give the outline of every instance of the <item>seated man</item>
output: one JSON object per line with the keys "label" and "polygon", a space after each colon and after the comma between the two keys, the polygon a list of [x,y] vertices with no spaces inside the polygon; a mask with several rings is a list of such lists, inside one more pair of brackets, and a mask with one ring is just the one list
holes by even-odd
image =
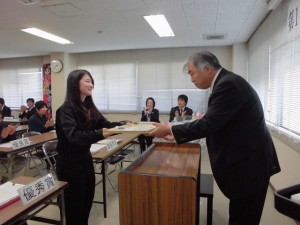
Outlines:
{"label": "seated man", "polygon": [[0,98],[0,110],[2,113],[2,118],[7,117],[11,117],[11,109],[5,105],[5,100],[2,98]]}
{"label": "seated man", "polygon": [[187,116],[192,116],[193,112],[194,111],[186,106],[188,102],[188,97],[186,95],[182,94],[178,96],[178,106],[172,108],[170,112],[170,115],[169,122],[176,121],[178,121],[179,116],[180,117],[185,118]]}
{"label": "seated man", "polygon": [[28,122],[29,129],[27,130],[30,131],[35,131],[37,132],[44,133],[49,131],[54,130],[54,122],[53,118],[48,119],[46,115],[48,110],[46,103],[43,101],[38,101],[35,103],[36,113],[31,116]]}
{"label": "seated man", "polygon": [[21,119],[25,119],[29,120],[30,117],[34,114],[35,114],[36,110],[34,106],[34,99],[32,98],[28,98],[26,102],[27,103],[27,107],[22,105],[20,109],[21,111],[20,115],[19,113],[19,118]]}
{"label": "seated man", "polygon": [[[9,125],[6,123],[2,121],[2,114],[0,111],[0,144],[3,143],[11,141],[16,139],[15,134],[15,130],[16,132],[17,125]],[[26,166],[28,161],[27,158],[19,155],[17,155],[12,158],[12,176],[16,175],[23,170]],[[0,155],[0,183],[1,183],[5,182],[8,178],[9,174],[8,173],[8,165],[7,167],[8,160],[5,155]]]}

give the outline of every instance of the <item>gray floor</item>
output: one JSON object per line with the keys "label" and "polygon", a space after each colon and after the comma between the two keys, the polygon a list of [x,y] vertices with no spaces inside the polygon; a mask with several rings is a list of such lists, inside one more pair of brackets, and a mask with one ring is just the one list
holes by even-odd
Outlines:
{"label": "gray floor", "polygon": [[[89,221],[90,225],[119,225],[119,218],[118,193],[114,191],[109,183],[107,181],[108,216],[105,220],[103,217],[103,206],[99,204],[94,204],[91,211]],[[273,191],[269,188],[261,222],[261,225],[294,225],[296,224],[293,220],[278,213],[274,207],[274,202]],[[216,184],[214,184],[214,196],[213,219],[213,225],[226,225],[228,222],[228,201],[220,191]],[[201,169],[203,173],[211,173],[210,165],[209,163],[207,151],[204,150],[202,153],[202,164]],[[200,225],[206,225],[206,199],[201,199],[200,208]],[[50,216],[54,218],[57,218],[59,214],[57,207],[52,206],[40,213],[48,217]],[[96,186],[96,199],[101,200],[102,193],[101,184]],[[115,185],[117,185],[117,174],[119,170],[118,169],[110,175],[110,177]],[[28,224],[31,225],[42,224],[37,222],[29,221]],[[137,158],[139,153],[136,154]],[[138,150],[138,146],[136,149]],[[113,169],[112,167],[109,169]]]}

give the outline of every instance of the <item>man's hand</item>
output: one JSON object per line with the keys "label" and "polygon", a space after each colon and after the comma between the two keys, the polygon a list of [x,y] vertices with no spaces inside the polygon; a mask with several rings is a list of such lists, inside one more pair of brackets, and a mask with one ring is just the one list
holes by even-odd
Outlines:
{"label": "man's hand", "polygon": [[6,128],[3,128],[1,132],[1,136],[2,138],[6,138],[9,134],[10,132],[10,128],[8,127],[4,127]]}
{"label": "man's hand", "polygon": [[152,124],[156,126],[157,127],[143,134],[146,136],[151,136],[159,138],[164,138],[168,140],[174,140],[174,138],[171,131],[171,124],[169,123],[166,124],[162,123],[156,123]]}
{"label": "man's hand", "polygon": [[10,125],[8,126],[9,130],[9,135],[13,135],[15,132],[18,126],[18,124],[14,125]]}
{"label": "man's hand", "polygon": [[48,119],[45,124],[45,126],[46,128],[54,126],[54,119],[52,118],[50,119]]}

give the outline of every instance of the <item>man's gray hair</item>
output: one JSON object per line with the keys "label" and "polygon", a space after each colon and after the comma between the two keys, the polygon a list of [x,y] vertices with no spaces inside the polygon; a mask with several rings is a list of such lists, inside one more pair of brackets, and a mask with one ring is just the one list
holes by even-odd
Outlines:
{"label": "man's gray hair", "polygon": [[208,65],[209,66],[216,70],[220,69],[222,67],[219,62],[219,61],[215,55],[208,51],[200,51],[196,53],[195,53],[189,57],[188,61],[184,66],[184,68],[183,68],[186,73],[188,73],[188,71],[187,64],[191,62],[194,66],[196,66],[199,70],[203,71],[204,67]]}

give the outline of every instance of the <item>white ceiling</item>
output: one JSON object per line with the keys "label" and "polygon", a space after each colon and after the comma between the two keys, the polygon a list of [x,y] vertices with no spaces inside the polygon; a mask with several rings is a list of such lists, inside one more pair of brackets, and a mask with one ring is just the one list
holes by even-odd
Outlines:
{"label": "white ceiling", "polygon": [[[203,46],[228,45],[247,41],[269,12],[265,0],[40,0],[38,4],[25,5],[16,0],[1,0],[0,5],[0,58],[40,55],[48,55],[54,52],[65,52],[69,53],[112,50],[157,48]],[[175,33],[175,37],[160,38],[146,22],[142,16],[153,14],[164,14]],[[42,29],[72,41],[73,45],[61,45],[30,35],[18,29],[33,27]],[[204,34],[225,35],[224,40],[203,40]]]}

